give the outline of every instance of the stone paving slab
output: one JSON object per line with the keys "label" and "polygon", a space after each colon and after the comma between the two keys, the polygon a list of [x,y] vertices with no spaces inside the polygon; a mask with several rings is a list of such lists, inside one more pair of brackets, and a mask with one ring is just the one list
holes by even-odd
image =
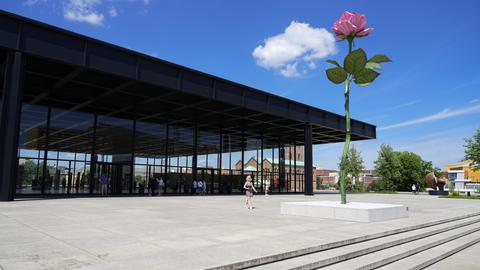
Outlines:
{"label": "stone paving slab", "polygon": [[463,250],[462,251],[451,256],[425,269],[428,270],[450,270],[454,269],[469,270],[476,270],[480,269],[480,244],[476,244]]}
{"label": "stone paving slab", "polygon": [[409,218],[372,223],[362,223],[296,216],[280,215],[280,203],[290,201],[339,200],[338,194],[323,194],[314,196],[288,195],[254,196],[255,210],[244,209],[242,196],[147,197],[86,198],[39,200],[22,200],[0,203],[0,265],[5,269],[192,269],[201,269],[335,241],[480,211],[480,202],[475,200],[442,199],[426,195],[396,194],[353,194],[348,197],[350,201],[378,203],[403,204],[409,207]]}

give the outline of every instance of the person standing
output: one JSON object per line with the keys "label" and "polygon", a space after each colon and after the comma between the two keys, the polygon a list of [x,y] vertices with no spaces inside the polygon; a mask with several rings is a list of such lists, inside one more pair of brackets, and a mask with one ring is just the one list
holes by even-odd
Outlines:
{"label": "person standing", "polygon": [[203,179],[203,184],[202,182],[203,186],[202,184],[203,190],[202,191],[203,195],[205,195],[207,191],[207,183],[205,179]]}
{"label": "person standing", "polygon": [[80,182],[81,176],[80,172],[77,172],[76,180],[75,183],[75,187],[76,193],[79,193],[80,187]]}
{"label": "person standing", "polygon": [[243,187],[246,192],[245,205],[246,208],[251,210],[253,207],[252,202],[253,192],[257,192],[252,182],[252,179],[250,175],[248,176],[247,177],[245,183]]}
{"label": "person standing", "polygon": [[160,195],[164,195],[165,187],[165,183],[163,179],[164,178],[160,178],[159,183],[160,191]]}
{"label": "person standing", "polygon": [[148,182],[148,188],[150,192],[150,195],[153,196],[154,196],[154,183],[155,179],[153,177],[149,177]]}
{"label": "person standing", "polygon": [[154,195],[152,196],[157,196],[159,195],[160,183],[159,179],[158,178],[154,178],[153,184],[154,186]]}
{"label": "person standing", "polygon": [[102,196],[106,196],[108,193],[108,177],[104,174],[102,174],[100,178],[101,194]]}
{"label": "person standing", "polygon": [[197,191],[198,184],[196,179],[193,180],[192,189],[192,194],[195,194]]}
{"label": "person standing", "polygon": [[412,189],[412,193],[415,194],[416,194],[416,185],[414,184],[412,184],[411,189]]}
{"label": "person standing", "polygon": [[266,179],[268,180],[265,180],[265,196],[266,196],[270,195],[268,194],[270,187],[270,180]]}
{"label": "person standing", "polygon": [[200,179],[197,183],[197,193],[201,195],[203,195],[203,181]]}

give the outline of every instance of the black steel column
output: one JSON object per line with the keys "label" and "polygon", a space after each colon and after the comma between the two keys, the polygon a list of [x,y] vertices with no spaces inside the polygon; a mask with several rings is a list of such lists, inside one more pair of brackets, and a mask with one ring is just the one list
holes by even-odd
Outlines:
{"label": "black steel column", "polygon": [[305,168],[304,177],[305,177],[304,182],[304,189],[305,195],[313,195],[313,168],[312,139],[312,125],[308,123],[308,124],[305,125],[305,132],[304,149],[305,161],[304,170]]}
{"label": "black steel column", "polygon": [[96,147],[96,136],[98,117],[95,113],[94,118],[92,144],[92,149],[90,161],[90,169],[89,194],[93,194],[95,182],[96,162],[97,162]]}
{"label": "black steel column", "polygon": [[[167,124],[166,127],[166,137],[165,148],[165,152],[164,177],[164,183],[165,183],[164,188],[164,192],[166,195],[166,187],[168,182],[168,178],[169,156],[169,143],[170,145],[169,138],[169,124]],[[149,180],[150,179],[147,179],[147,184]],[[147,166],[148,168],[148,165]]]}
{"label": "black steel column", "polygon": [[290,142],[289,147],[289,169],[288,180],[287,191],[291,191],[292,189],[292,145]]}
{"label": "black steel column", "polygon": [[4,78],[3,93],[1,110],[0,129],[0,201],[10,201],[14,199],[15,189],[17,177],[19,128],[20,126],[23,91],[24,75],[24,56],[19,52],[14,52],[7,55]]}
{"label": "black steel column", "polygon": [[231,167],[232,161],[232,156],[231,158],[232,153],[231,140],[231,135],[229,135],[229,187],[227,193],[230,194],[233,188],[233,180],[232,165]]}
{"label": "black steel column", "polygon": [[198,145],[198,130],[197,125],[195,125],[194,130],[194,139],[193,143],[194,143],[193,147],[192,166],[192,174],[193,180],[197,180],[197,163]]}
{"label": "black steel column", "polygon": [[293,179],[293,188],[295,191],[296,194],[297,192],[297,145],[295,142],[293,145],[293,172],[294,170]]}
{"label": "black steel column", "polygon": [[[48,104],[47,121],[47,125],[45,139],[45,146],[43,160],[44,164],[43,165],[43,175],[41,185],[41,194],[45,194],[45,184],[47,180],[48,174],[48,169],[47,165],[48,157],[49,143],[51,116],[51,112],[50,99],[48,99]],[[50,188],[49,186],[49,190],[50,192]]]}
{"label": "black steel column", "polygon": [[279,158],[278,162],[279,166],[278,168],[279,174],[279,192],[282,192],[282,190],[285,186],[285,152],[284,145],[283,145],[279,143],[278,146],[278,154]]}
{"label": "black steel column", "polygon": [[135,152],[136,144],[135,146],[136,140],[136,118],[133,122],[133,130],[132,147],[132,151],[130,169],[130,178],[129,183],[130,181],[129,190],[129,194],[132,194],[134,189],[133,185],[137,185],[136,184],[134,180],[134,174],[135,156]]}
{"label": "black steel column", "polygon": [[272,142],[272,164],[271,162],[272,170],[271,177],[270,182],[271,180],[270,184],[272,192],[274,191],[275,185],[275,164],[274,160],[275,156],[274,145]]}
{"label": "black steel column", "polygon": [[[243,181],[245,181],[244,168],[244,160],[245,144],[245,140],[243,132],[242,131],[241,144],[241,184],[243,187]],[[241,188],[242,190],[242,194],[243,192],[243,188]]]}
{"label": "black steel column", "polygon": [[265,192],[264,187],[265,189],[264,176],[264,171],[263,162],[264,158],[263,154],[264,150],[264,140],[263,135],[262,133],[261,142],[261,155],[260,159],[261,165],[260,171],[261,170],[260,176],[261,178],[261,182],[262,188],[261,186],[262,193]]}
{"label": "black steel column", "polygon": [[[217,160],[218,174],[218,180],[219,188],[218,193],[219,191],[219,194],[221,189],[223,192],[223,188],[224,186],[222,182],[222,166],[223,144],[224,144],[223,139],[222,129],[220,129],[219,134],[219,151]],[[213,190],[213,187],[212,188]]]}
{"label": "black steel column", "polygon": [[67,163],[69,163],[68,167],[67,182],[67,194],[70,194],[71,193],[72,183],[71,165],[71,160]]}

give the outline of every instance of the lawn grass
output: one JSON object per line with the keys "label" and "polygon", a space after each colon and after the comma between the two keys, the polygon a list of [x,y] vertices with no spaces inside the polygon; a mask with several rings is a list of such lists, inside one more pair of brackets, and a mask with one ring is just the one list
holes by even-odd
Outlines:
{"label": "lawn grass", "polygon": [[369,193],[373,193],[384,194],[396,194],[399,192],[395,191],[369,191]]}
{"label": "lawn grass", "polygon": [[444,198],[457,199],[469,199],[480,200],[480,196],[476,195],[476,196],[457,195],[449,195],[447,196],[440,196],[440,198]]}

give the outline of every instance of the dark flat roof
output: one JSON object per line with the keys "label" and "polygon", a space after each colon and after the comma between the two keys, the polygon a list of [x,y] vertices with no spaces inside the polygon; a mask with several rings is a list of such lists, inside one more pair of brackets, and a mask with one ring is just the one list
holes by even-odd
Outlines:
{"label": "dark flat roof", "polygon": [[[45,104],[49,102],[53,106],[116,116],[148,122],[171,123],[188,126],[197,125],[201,130],[212,131],[221,128],[223,132],[234,135],[242,133],[248,137],[258,137],[260,133],[267,139],[284,143],[296,142],[301,144],[304,139],[304,123],[311,123],[313,127],[313,143],[317,144],[343,141],[345,133],[345,120],[342,116],[250,87],[111,44],[4,11],[0,11],[0,49],[3,55],[12,50],[24,52],[26,56],[25,102],[32,104]],[[376,137],[376,129],[374,125],[352,119],[352,140],[372,139]]]}

